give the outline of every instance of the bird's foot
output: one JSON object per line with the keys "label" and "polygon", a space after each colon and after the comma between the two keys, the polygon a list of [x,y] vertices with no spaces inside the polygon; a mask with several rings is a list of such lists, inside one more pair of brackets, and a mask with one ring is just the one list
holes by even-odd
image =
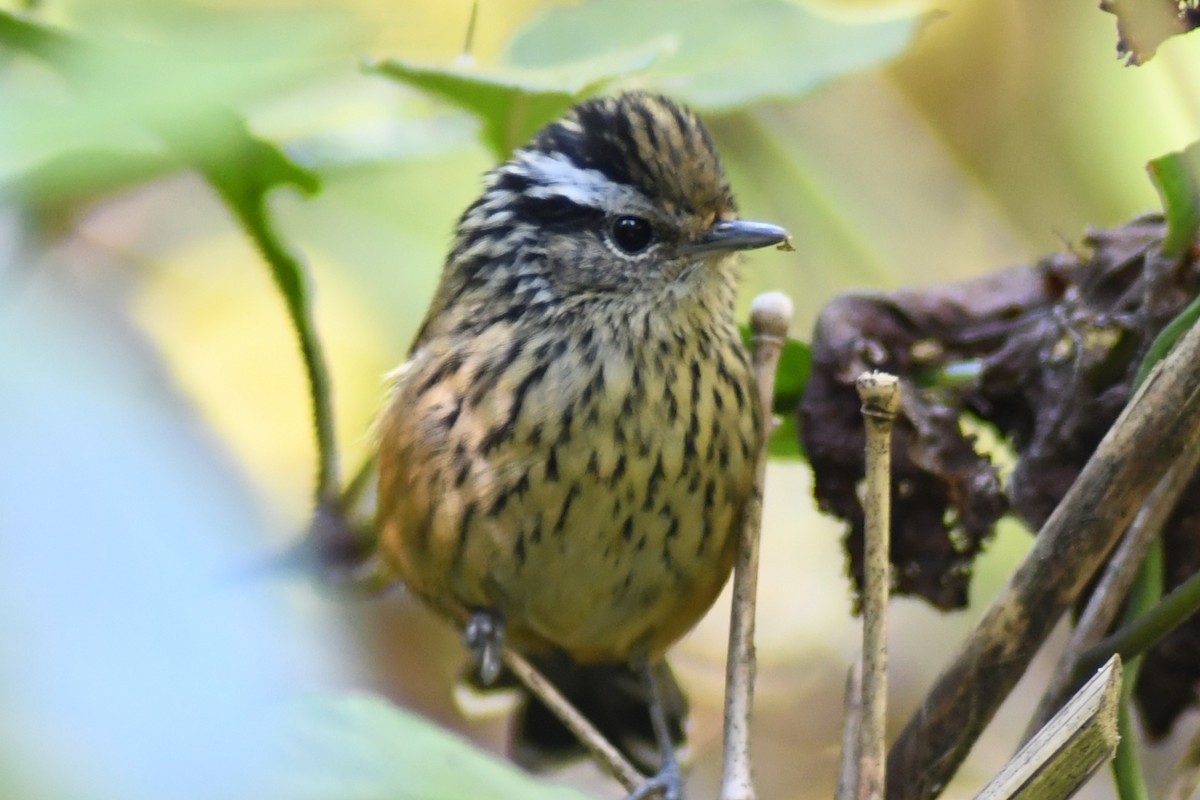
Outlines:
{"label": "bird's foot", "polygon": [[646,662],[642,667],[649,694],[649,709],[652,725],[661,753],[662,765],[658,773],[644,782],[631,793],[627,800],[642,800],[657,795],[663,800],[684,800],[684,780],[667,722],[661,687],[654,666]]}
{"label": "bird's foot", "polygon": [[502,617],[498,612],[487,610],[478,610],[472,614],[465,629],[466,644],[473,651],[475,661],[478,667],[481,681],[486,686],[493,684],[499,675],[502,665],[502,654],[505,637],[505,625]]}
{"label": "bird's foot", "polygon": [[664,800],[684,800],[684,783],[682,773],[677,760],[672,757],[667,759],[658,773],[645,781],[628,796],[627,800],[645,800],[656,795]]}

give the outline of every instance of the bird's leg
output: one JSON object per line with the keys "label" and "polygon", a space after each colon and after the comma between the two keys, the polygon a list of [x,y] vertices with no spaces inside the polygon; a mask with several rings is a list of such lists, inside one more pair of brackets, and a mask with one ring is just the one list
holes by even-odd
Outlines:
{"label": "bird's leg", "polygon": [[490,610],[476,610],[471,616],[465,628],[466,643],[473,653],[475,661],[478,666],[481,681],[486,686],[492,685],[498,677],[502,666],[502,653],[505,636],[505,626],[503,618],[498,611]]}
{"label": "bird's leg", "polygon": [[661,691],[654,666],[648,662],[643,667],[644,675],[649,691],[649,708],[653,730],[658,743],[661,755],[661,766],[657,774],[648,779],[629,795],[628,800],[643,800],[657,794],[664,800],[683,800],[683,775],[676,755],[674,743],[668,725]]}

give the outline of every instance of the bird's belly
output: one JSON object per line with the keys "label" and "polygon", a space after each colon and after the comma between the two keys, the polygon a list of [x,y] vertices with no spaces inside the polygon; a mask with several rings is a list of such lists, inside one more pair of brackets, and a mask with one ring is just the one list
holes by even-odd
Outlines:
{"label": "bird's belly", "polygon": [[[735,521],[745,504],[742,497],[727,497],[733,484],[712,475],[715,501],[708,511],[703,506],[705,479],[694,493],[687,490],[687,481],[646,495],[646,482],[629,482],[611,490],[605,482],[584,483],[573,496],[568,526],[560,530],[550,527],[535,543],[526,532],[523,541],[524,555],[495,559],[488,575],[495,606],[504,613],[515,641],[527,636],[532,646],[544,641],[567,651],[578,661],[610,661],[656,654],[692,627],[716,597],[730,572]],[[517,549],[508,526],[492,534],[511,551]],[[537,518],[541,513],[540,506],[515,510],[514,517]]]}
{"label": "bird's belly", "polygon": [[572,430],[535,450],[515,448],[512,461],[500,454],[489,463],[483,483],[499,488],[497,513],[478,515],[475,529],[467,534],[469,563],[484,566],[483,571],[464,570],[459,577],[458,591],[475,595],[504,614],[513,640],[552,644],[581,661],[613,660],[660,652],[695,624],[720,592],[732,565],[733,542],[752,483],[755,425],[751,414],[732,401],[717,407],[711,386],[693,406],[689,386],[659,386],[632,414],[622,413],[620,402],[581,411],[569,422]]}
{"label": "bird's belly", "polygon": [[[481,393],[469,404],[461,402],[469,387],[446,387],[443,399],[432,391],[415,399],[401,397],[385,421],[380,445],[399,449],[383,462],[421,465],[381,479],[385,548],[411,590],[437,605],[449,601],[461,608],[498,610],[504,617],[511,642],[524,649],[559,647],[578,661],[610,661],[657,655],[694,625],[713,602],[730,573],[735,538],[752,486],[759,427],[751,404],[752,384],[744,362],[689,368],[687,361],[664,359],[641,370],[626,361],[613,359],[585,363],[564,361],[546,370],[536,388],[512,403],[511,385]],[[440,428],[438,421],[450,417],[454,423]],[[518,387],[523,375],[509,376]]]}

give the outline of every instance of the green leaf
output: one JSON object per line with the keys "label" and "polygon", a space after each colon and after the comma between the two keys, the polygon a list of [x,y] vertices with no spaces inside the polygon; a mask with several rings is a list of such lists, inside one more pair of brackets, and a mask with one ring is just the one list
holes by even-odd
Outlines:
{"label": "green leaf", "polygon": [[0,11],[0,43],[38,58],[54,68],[74,91],[76,104],[82,109],[115,98],[120,126],[132,125],[153,133],[166,145],[171,157],[198,170],[219,194],[263,256],[282,295],[298,339],[308,378],[318,450],[317,503],[334,502],[338,489],[330,384],[312,316],[310,288],[304,267],[273,228],[266,197],[276,187],[290,185],[309,195],[320,189],[317,176],[289,159],[278,147],[252,134],[243,118],[204,91],[186,98],[187,114],[170,113],[181,103],[178,97],[164,107],[124,97],[121,82],[144,80],[161,92],[164,75],[181,75],[178,57],[167,50],[124,41],[86,41],[71,34]]}
{"label": "green leaf", "polygon": [[795,412],[780,415],[780,425],[773,431],[768,444],[768,457],[776,459],[795,459],[806,460],[806,455],[802,447]]}
{"label": "green leaf", "polygon": [[299,344],[308,380],[318,458],[315,498],[319,506],[333,503],[340,492],[332,406],[332,393],[328,372],[313,317],[311,290],[305,267],[275,230],[267,205],[267,194],[276,187],[291,185],[310,195],[319,190],[318,176],[287,158],[277,146],[254,136],[239,115],[215,106],[207,117],[207,129],[204,136],[166,126],[154,126],[173,150],[202,173],[226,203],[266,261],[284,301]]}
{"label": "green leaf", "polygon": [[1179,339],[1200,321],[1200,297],[1197,297],[1163,328],[1152,342],[1139,368],[1131,389],[1135,392],[1149,375],[1152,369],[1166,357]]}
{"label": "green leaf", "polygon": [[64,80],[66,90],[50,81],[39,82],[32,92],[25,83],[0,83],[0,105],[6,109],[0,131],[0,172],[9,172],[71,151],[105,147],[146,146],[145,125],[149,121],[202,135],[206,117],[214,104],[232,104],[278,91],[312,75],[326,63],[319,56],[340,41],[345,24],[331,21],[328,15],[292,13],[206,13],[177,4],[163,4],[170,8],[148,8],[138,16],[137,38],[88,32],[77,33],[38,23],[31,18],[0,11],[0,53],[24,54],[52,65]]}
{"label": "green leaf", "polygon": [[[809,345],[789,337],[784,343],[776,373],[772,412],[779,416],[780,424],[772,433],[768,446],[768,455],[774,458],[804,458],[795,417],[812,369],[812,354]],[[751,333],[749,327],[744,325],[739,328],[745,347],[751,348]]]}
{"label": "green leaf", "polygon": [[[1145,771],[1140,757],[1138,737],[1133,721],[1134,696],[1140,673],[1141,656],[1123,657],[1123,669],[1118,722],[1120,736],[1112,764],[1118,796],[1122,800],[1148,800],[1152,796],[1147,789]],[[1162,598],[1164,569],[1161,539],[1155,539],[1140,566],[1135,588],[1131,591],[1121,622],[1122,629],[1142,618]]]}
{"label": "green leaf", "polygon": [[1194,142],[1183,150],[1165,155],[1148,162],[1147,169],[1162,201],[1168,228],[1162,247],[1163,256],[1175,259],[1183,257],[1193,246],[1200,223],[1200,142]]}
{"label": "green leaf", "polygon": [[559,117],[576,102],[599,91],[612,80],[645,70],[670,43],[668,39],[647,42],[644,38],[635,47],[597,54],[593,57],[580,59],[577,54],[569,53],[562,59],[533,68],[504,66],[485,70],[466,65],[424,66],[400,60],[386,60],[367,66],[370,70],[439,96],[476,115],[483,123],[482,138],[499,160],[503,160],[515,149],[524,144],[541,128]]}
{"label": "green leaf", "polygon": [[[777,414],[788,414],[795,411],[798,407],[812,370],[812,354],[810,345],[788,337],[783,345],[777,369],[773,398],[773,412]],[[744,344],[748,349],[752,349],[752,335],[748,326],[742,325],[739,329]]]}
{"label": "green leaf", "polygon": [[532,777],[420,717],[364,693],[339,696],[316,696],[297,705],[278,769],[287,777],[284,796],[298,800],[334,800],[338,798],[480,798],[544,800],[582,800],[585,796],[574,790]]}
{"label": "green leaf", "polygon": [[0,197],[16,197],[29,209],[57,209],[65,205],[85,203],[93,199],[115,193],[163,176],[180,169],[178,160],[157,150],[93,147],[55,155],[18,175],[0,186]]}
{"label": "green leaf", "polygon": [[518,33],[507,54],[514,66],[541,67],[571,58],[596,56],[665,36],[676,37],[679,47],[647,68],[645,76],[656,89],[704,110],[731,110],[760,100],[799,97],[832,78],[894,58],[906,48],[924,17],[919,15],[861,24],[839,21],[785,0],[659,0],[650,4],[641,0],[596,0],[585,4],[553,8]]}
{"label": "green leaf", "polygon": [[0,11],[0,44],[23,50],[48,60],[60,56],[68,43],[65,37],[53,30],[40,25],[28,19],[6,11]]}
{"label": "green leaf", "polygon": [[789,338],[785,342],[778,365],[774,395],[774,411],[778,414],[789,414],[795,411],[798,407],[812,370],[812,352],[808,344]]}

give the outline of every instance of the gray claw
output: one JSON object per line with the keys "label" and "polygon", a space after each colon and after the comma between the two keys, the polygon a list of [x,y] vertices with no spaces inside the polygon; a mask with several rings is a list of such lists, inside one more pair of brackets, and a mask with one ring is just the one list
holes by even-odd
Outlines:
{"label": "gray claw", "polygon": [[664,765],[660,772],[648,779],[639,786],[628,796],[627,800],[645,800],[657,794],[664,800],[683,800],[683,777],[677,762],[672,759],[670,763]]}
{"label": "gray claw", "polygon": [[503,619],[497,612],[481,610],[473,613],[465,629],[466,642],[472,651],[479,668],[480,678],[484,685],[491,685],[498,678],[502,665],[502,652],[504,644],[505,630]]}

